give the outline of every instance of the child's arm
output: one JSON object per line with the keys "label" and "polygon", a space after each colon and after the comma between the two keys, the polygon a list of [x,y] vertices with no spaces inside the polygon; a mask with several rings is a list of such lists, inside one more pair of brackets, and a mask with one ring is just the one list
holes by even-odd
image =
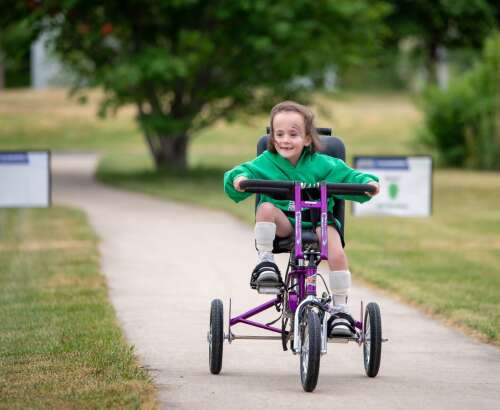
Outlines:
{"label": "child's arm", "polygon": [[227,195],[234,201],[239,202],[247,198],[252,194],[242,191],[239,187],[239,183],[244,179],[255,179],[254,175],[248,162],[235,167],[229,171],[224,174],[224,190]]}
{"label": "child's arm", "polygon": [[373,194],[367,193],[364,195],[336,195],[337,197],[348,200],[352,200],[360,203],[368,201],[373,196],[379,193],[379,180],[377,176],[368,173],[364,173],[349,167],[344,161],[334,158],[328,158],[329,163],[329,170],[325,180],[332,183],[344,183],[367,184],[371,184],[376,186],[376,190]]}

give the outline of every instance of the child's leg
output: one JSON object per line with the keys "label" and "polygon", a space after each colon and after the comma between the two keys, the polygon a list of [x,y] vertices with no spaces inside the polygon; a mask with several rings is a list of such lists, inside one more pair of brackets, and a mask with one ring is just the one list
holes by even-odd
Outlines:
{"label": "child's leg", "polygon": [[[291,235],[293,231],[292,225],[284,213],[284,212],[277,208],[271,203],[267,202],[263,202],[258,208],[256,214],[256,225],[262,222],[272,223],[275,224],[275,234],[281,237],[287,237]],[[274,241],[274,235],[273,238]]]}
{"label": "child's leg", "polygon": [[258,263],[252,274],[251,283],[257,280],[269,282],[278,281],[278,269],[274,262],[274,258],[272,253],[273,247],[273,243],[275,236],[285,237],[290,236],[293,230],[291,223],[283,212],[272,204],[265,202],[260,205],[257,210],[256,215],[255,235],[258,254]]}
{"label": "child's leg", "polygon": [[[333,226],[328,226],[327,233],[328,231],[328,264],[331,271],[348,270],[348,262],[343,248],[340,236],[337,230]],[[321,229],[319,227],[315,230],[319,238],[321,235]]]}
{"label": "child's leg", "polygon": [[347,311],[347,302],[351,285],[351,274],[348,268],[348,261],[341,242],[340,235],[334,227],[328,225],[328,263],[330,270],[329,279],[333,300],[334,306],[338,306],[343,311]]}
{"label": "child's leg", "polygon": [[[343,249],[339,233],[332,226],[328,226],[328,263],[330,270],[329,279],[333,302],[334,307],[339,311],[343,313],[348,314],[347,302],[351,285],[351,274],[348,268],[347,258]],[[347,319],[340,318],[333,321],[334,327],[333,331],[335,335],[344,336],[348,336],[353,333],[349,328]],[[319,228],[317,228],[317,234],[319,238],[321,233]]]}

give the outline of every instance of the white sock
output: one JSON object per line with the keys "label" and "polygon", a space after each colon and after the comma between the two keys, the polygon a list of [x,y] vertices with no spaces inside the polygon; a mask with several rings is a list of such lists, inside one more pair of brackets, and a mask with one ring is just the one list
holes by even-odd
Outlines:
{"label": "white sock", "polygon": [[276,231],[276,224],[271,222],[256,222],[255,228],[255,232],[256,246],[258,253],[259,262],[265,261],[274,262],[274,257],[272,253],[273,247],[273,242],[275,237]]}
{"label": "white sock", "polygon": [[342,310],[347,312],[347,302],[351,285],[351,274],[349,270],[343,270],[341,271],[333,271],[329,273],[329,277],[330,287],[332,293],[333,301],[333,305],[340,308]]}

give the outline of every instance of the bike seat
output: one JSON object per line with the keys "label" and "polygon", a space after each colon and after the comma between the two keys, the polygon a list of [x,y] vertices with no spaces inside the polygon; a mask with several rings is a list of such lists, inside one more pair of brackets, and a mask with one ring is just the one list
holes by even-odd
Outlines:
{"label": "bike seat", "polygon": [[[273,253],[284,253],[291,252],[293,248],[294,244],[294,235],[284,238],[276,237],[273,243]],[[316,233],[310,230],[303,230],[302,233],[302,244],[304,248],[308,245],[318,245],[319,242]]]}

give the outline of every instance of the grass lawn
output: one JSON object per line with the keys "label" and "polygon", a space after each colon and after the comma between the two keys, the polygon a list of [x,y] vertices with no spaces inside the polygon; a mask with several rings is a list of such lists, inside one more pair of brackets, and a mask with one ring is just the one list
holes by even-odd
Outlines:
{"label": "grass lawn", "polygon": [[[431,218],[348,218],[346,235],[348,243],[347,251],[354,277],[393,293],[433,315],[489,342],[500,344],[500,212],[500,174],[457,170],[436,170],[434,177],[434,212]],[[47,97],[54,100],[57,115],[64,117],[66,110],[78,112],[71,115],[84,117],[91,131],[79,130],[78,148],[98,148],[106,154],[98,169],[98,179],[121,187],[181,201],[189,201],[230,212],[253,224],[253,200],[236,205],[224,196],[222,189],[222,173],[234,165],[254,157],[256,139],[263,134],[267,115],[229,124],[221,122],[195,135],[190,148],[190,170],[182,174],[155,172],[140,136],[127,112],[107,124],[93,118],[88,107],[82,113],[70,104],[58,102],[63,94],[51,94]],[[395,94],[373,95],[348,94],[334,97],[317,96],[314,108],[318,116],[318,126],[332,126],[336,134],[342,136],[348,148],[348,156],[367,154],[408,154],[416,152],[413,137],[421,116],[407,96]],[[25,141],[37,142],[38,121],[45,116],[36,113],[38,120],[29,123],[18,118],[18,125],[13,127],[8,136],[0,127],[0,148],[15,145],[20,147],[29,145]],[[45,147],[72,148],[71,140],[57,121],[51,124],[52,139],[48,137]],[[23,111],[22,100],[14,93],[0,98],[0,119],[6,116],[3,108],[5,101],[13,107],[7,117],[19,117]],[[115,131],[123,134],[123,141],[118,142]],[[21,123],[26,128],[23,135],[19,132]]]}
{"label": "grass lawn", "polygon": [[110,121],[96,117],[97,103],[99,96],[98,92],[90,92],[89,103],[85,105],[78,104],[74,99],[70,101],[66,98],[67,90],[62,89],[40,90],[3,90],[0,94],[0,150],[31,149],[74,150],[110,152],[145,152],[145,146],[141,142],[138,129],[135,124],[132,110],[126,109]]}
{"label": "grass lawn", "polygon": [[136,364],[133,350],[125,341],[116,319],[115,313],[108,300],[105,280],[99,270],[99,256],[97,250],[97,241],[82,212],[67,208],[53,207],[49,209],[0,210],[0,319],[0,407],[14,409],[37,408],[156,408],[155,390],[147,373]]}

